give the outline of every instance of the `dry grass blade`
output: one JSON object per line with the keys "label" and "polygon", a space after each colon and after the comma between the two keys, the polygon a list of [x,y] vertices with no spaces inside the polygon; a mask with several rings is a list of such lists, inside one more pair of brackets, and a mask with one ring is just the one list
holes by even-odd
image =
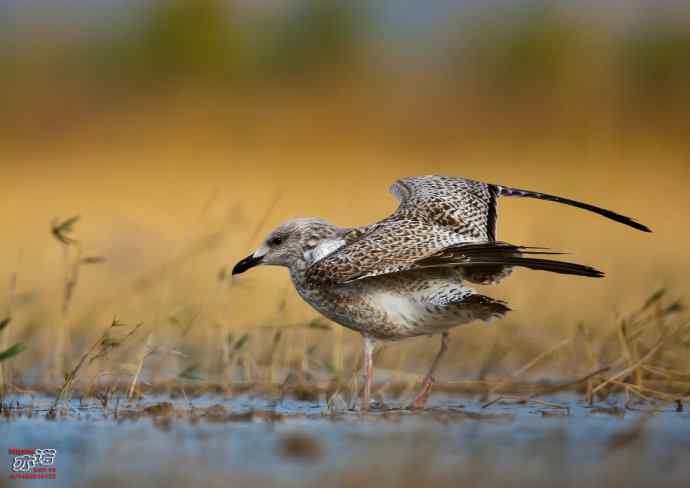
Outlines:
{"label": "dry grass blade", "polygon": [[675,337],[680,333],[685,332],[685,327],[679,327],[671,334],[662,335],[656,343],[645,355],[626,368],[603,381],[592,390],[593,394],[603,389],[613,381],[627,376],[653,357],[667,341]]}
{"label": "dry grass blade", "polygon": [[[565,346],[575,338],[571,337],[563,340],[558,343],[550,349],[538,355],[516,371],[512,378],[513,379],[528,371],[542,360]],[[491,389],[489,393],[489,396],[495,393],[512,380],[510,378],[502,381]],[[499,398],[490,401],[482,405],[482,408],[486,408],[497,402]]]}
{"label": "dry grass blade", "polygon": [[610,367],[603,367],[586,375],[571,381],[543,388],[538,391],[527,396],[524,400],[532,400],[535,396],[547,394],[551,394],[562,391],[568,390],[582,383],[590,381],[594,377],[606,372],[610,370]]}
{"label": "dry grass blade", "polygon": [[667,292],[667,288],[660,288],[651,295],[645,302],[639,311],[639,312],[643,312],[650,308],[650,307],[658,302],[665,296]]}
{"label": "dry grass blade", "polygon": [[[583,339],[583,342],[588,360],[592,368],[599,368],[599,362],[596,357],[594,352],[594,348],[592,344],[592,340],[588,331],[583,323],[579,323],[578,329]],[[592,388],[593,390],[593,376],[587,379],[586,401],[591,405],[593,402]]]}
{"label": "dry grass blade", "polygon": [[148,356],[152,354],[156,350],[152,345],[152,339],[153,333],[149,333],[146,339],[144,347],[139,360],[128,391],[128,400],[133,398],[136,386],[143,368],[144,362]]}
{"label": "dry grass blade", "polygon": [[113,349],[120,346],[140,328],[142,324],[137,325],[120,340],[113,339],[110,335],[111,329],[118,327],[123,325],[115,317],[110,325],[93,345],[84,353],[71,371],[65,376],[65,380],[56,397],[47,415],[49,419],[54,419],[57,414],[57,410],[62,402],[70,392],[73,384],[77,378],[79,373],[84,366],[92,363],[96,360],[104,357]]}
{"label": "dry grass blade", "polygon": [[651,401],[655,399],[659,399],[671,402],[679,402],[688,401],[688,397],[679,396],[656,390],[646,387],[615,380],[611,380],[611,383],[621,387],[628,388],[646,400]]}
{"label": "dry grass blade", "polygon": [[598,385],[592,390],[592,394],[594,394],[601,390],[613,381],[624,377],[630,374],[637,368],[652,357],[660,348],[663,344],[663,339],[660,339],[644,356],[634,363],[628,367],[608,378]]}
{"label": "dry grass blade", "polygon": [[71,245],[77,242],[76,240],[67,235],[70,234],[74,231],[74,225],[80,220],[80,216],[77,215],[60,222],[58,219],[54,219],[51,225],[51,233],[55,239],[65,245]]}
{"label": "dry grass blade", "polygon": [[661,376],[671,379],[690,380],[690,372],[684,372],[676,371],[661,367],[657,366],[649,365],[644,365],[643,368],[650,373]]}
{"label": "dry grass blade", "polygon": [[6,317],[6,318],[0,321],[0,332],[4,330],[10,323],[12,319],[10,318],[12,317]]}
{"label": "dry grass blade", "polygon": [[90,264],[100,264],[105,262],[107,258],[100,256],[90,256],[82,258],[81,257],[80,263],[83,264],[89,265]]}
{"label": "dry grass blade", "polygon": [[8,378],[10,376],[5,369],[4,362],[12,358],[25,350],[24,344],[20,342],[16,343],[9,347],[7,347],[7,340],[6,338],[7,334],[2,332],[9,326],[12,317],[8,317],[0,321],[0,399],[7,390],[10,382]]}

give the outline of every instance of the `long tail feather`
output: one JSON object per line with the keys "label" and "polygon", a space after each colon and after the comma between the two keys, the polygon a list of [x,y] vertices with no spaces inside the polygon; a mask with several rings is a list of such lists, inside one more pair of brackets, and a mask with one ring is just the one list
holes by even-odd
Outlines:
{"label": "long tail feather", "polygon": [[493,185],[498,189],[497,196],[509,196],[533,198],[569,205],[596,213],[610,219],[629,226],[638,230],[651,233],[651,229],[629,217],[621,215],[612,211],[589,204],[557,196],[537,192],[498,185]]}

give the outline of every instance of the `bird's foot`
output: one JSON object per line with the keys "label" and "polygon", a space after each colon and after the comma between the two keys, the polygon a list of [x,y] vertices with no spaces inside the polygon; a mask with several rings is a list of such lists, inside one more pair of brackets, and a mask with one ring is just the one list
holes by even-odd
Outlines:
{"label": "bird's foot", "polygon": [[387,405],[384,403],[382,398],[379,397],[371,399],[366,405],[362,399],[359,403],[355,410],[360,412],[381,411],[387,409]]}
{"label": "bird's foot", "polygon": [[433,381],[429,381],[424,384],[420,392],[415,398],[408,408],[412,410],[420,410],[425,408],[427,402],[430,395],[433,384]]}
{"label": "bird's foot", "polygon": [[382,399],[378,398],[377,398],[370,400],[370,404],[369,406],[371,410],[378,411],[384,410],[387,408],[385,404]]}

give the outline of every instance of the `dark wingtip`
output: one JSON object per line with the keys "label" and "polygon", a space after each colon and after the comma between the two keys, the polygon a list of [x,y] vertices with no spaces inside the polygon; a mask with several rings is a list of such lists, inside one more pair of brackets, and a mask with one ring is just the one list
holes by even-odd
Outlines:
{"label": "dark wingtip", "polygon": [[653,231],[645,225],[640,223],[633,219],[629,217],[621,216],[612,212],[611,212],[615,217],[608,215],[602,214],[614,220],[640,231],[650,233]]}
{"label": "dark wingtip", "polygon": [[605,273],[595,268],[589,266],[573,264],[572,266],[572,270],[568,271],[561,271],[567,274],[571,274],[577,276],[581,276],[591,278],[605,278]]}
{"label": "dark wingtip", "polygon": [[572,206],[596,213],[612,220],[644,232],[652,232],[650,228],[638,222],[631,218],[601,207],[563,197],[537,192],[498,185],[493,185],[498,188],[498,196],[508,196],[532,198],[559,203]]}
{"label": "dark wingtip", "polygon": [[605,278],[605,273],[597,269],[590,266],[573,264],[576,272],[572,274],[588,277],[597,278]]}

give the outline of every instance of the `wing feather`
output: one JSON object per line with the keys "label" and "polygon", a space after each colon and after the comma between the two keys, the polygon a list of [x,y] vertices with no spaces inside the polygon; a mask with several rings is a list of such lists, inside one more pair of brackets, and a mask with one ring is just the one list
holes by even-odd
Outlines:
{"label": "wing feather", "polygon": [[[578,264],[541,258],[530,257],[557,254],[543,249],[518,246],[502,242],[490,241],[479,243],[456,242],[448,244],[441,243],[445,239],[452,239],[455,235],[441,228],[434,228],[416,221],[386,222],[374,231],[317,262],[307,269],[305,277],[308,283],[316,286],[345,284],[358,280],[382,275],[422,269],[446,267],[462,268],[487,266],[522,267],[559,273],[602,278],[603,273],[593,268]],[[430,239],[414,239],[417,232],[427,234]]]}
{"label": "wing feather", "polygon": [[390,190],[400,201],[400,206],[392,217],[401,216],[405,218],[420,218],[449,228],[466,236],[467,240],[495,240],[495,233],[497,217],[496,204],[498,196],[535,198],[575,207],[589,211],[644,232],[651,232],[648,227],[631,218],[597,206],[558,196],[500,185],[492,184],[459,177],[451,177],[430,175],[404,178],[397,181],[392,185]]}
{"label": "wing feather", "polygon": [[424,222],[413,220],[387,220],[374,225],[365,232],[355,231],[354,236],[344,236],[349,243],[329,255],[314,263],[306,270],[305,279],[312,284],[343,284],[354,280],[413,269],[415,262],[431,255],[439,250],[461,241],[457,235],[446,229]]}
{"label": "wing feather", "polygon": [[424,268],[454,266],[473,270],[481,276],[481,281],[491,280],[492,276],[502,276],[512,266],[599,278],[603,273],[584,265],[533,257],[533,254],[550,254],[544,251],[496,242],[497,200],[498,196],[519,196],[552,201],[582,208],[641,230],[650,231],[647,227],[629,218],[602,208],[560,197],[455,177],[435,176],[404,177],[393,184],[390,190],[400,202],[399,207],[390,217],[370,226],[353,230],[344,236],[345,245],[310,266],[306,272],[306,279],[315,284],[341,284],[363,278]]}
{"label": "wing feather", "polygon": [[445,228],[462,236],[464,241],[486,241],[495,240],[495,232],[497,217],[496,201],[498,194],[498,186],[463,178],[428,175],[404,178],[396,181],[390,188],[391,193],[400,201],[399,207],[390,218],[422,220]]}
{"label": "wing feather", "polygon": [[543,249],[512,245],[504,242],[491,241],[484,243],[464,243],[449,247],[424,259],[418,261],[414,264],[420,268],[452,266],[472,267],[481,266],[514,266],[559,273],[591,277],[604,277],[603,273],[591,267],[574,263],[540,258],[528,257],[532,255],[556,255],[561,253],[551,252]]}

